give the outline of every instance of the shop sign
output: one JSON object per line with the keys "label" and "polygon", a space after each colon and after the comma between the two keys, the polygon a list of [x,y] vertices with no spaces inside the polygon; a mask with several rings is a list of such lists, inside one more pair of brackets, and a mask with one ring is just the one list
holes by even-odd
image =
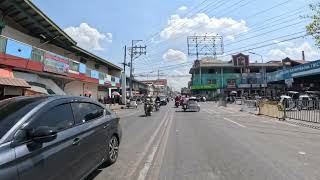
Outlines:
{"label": "shop sign", "polygon": [[62,57],[49,53],[45,53],[44,58],[44,71],[59,74],[64,74],[64,75],[68,73],[69,69],[69,62],[66,58]]}
{"label": "shop sign", "polygon": [[193,90],[211,90],[218,89],[219,88],[217,84],[210,84],[206,85],[194,85],[190,88]]}

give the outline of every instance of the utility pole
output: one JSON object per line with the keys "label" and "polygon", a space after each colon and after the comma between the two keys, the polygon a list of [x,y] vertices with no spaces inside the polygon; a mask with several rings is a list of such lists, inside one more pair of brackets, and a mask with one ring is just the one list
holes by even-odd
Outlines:
{"label": "utility pole", "polygon": [[133,85],[132,79],[133,81],[133,60],[137,58],[142,55],[146,55],[146,46],[140,46],[142,45],[138,46],[134,44],[137,42],[143,41],[141,40],[132,40],[132,42],[130,50],[130,93],[129,95],[131,99],[132,95]]}
{"label": "utility pole", "polygon": [[125,104],[126,104],[126,93],[127,95],[126,90],[126,65],[127,67],[126,58],[127,51],[126,49],[126,45],[124,48],[124,59],[123,66],[122,81],[122,103]]}

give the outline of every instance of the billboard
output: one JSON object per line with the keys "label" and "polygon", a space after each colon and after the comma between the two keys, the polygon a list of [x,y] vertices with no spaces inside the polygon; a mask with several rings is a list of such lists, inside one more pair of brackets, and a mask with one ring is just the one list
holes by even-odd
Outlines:
{"label": "billboard", "polygon": [[53,73],[66,75],[68,73],[69,69],[69,63],[68,59],[65,58],[51,53],[46,52],[44,55],[44,71]]}

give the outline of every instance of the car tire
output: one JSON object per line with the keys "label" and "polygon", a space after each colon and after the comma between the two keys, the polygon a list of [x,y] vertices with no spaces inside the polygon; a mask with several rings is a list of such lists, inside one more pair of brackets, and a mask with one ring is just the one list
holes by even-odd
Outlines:
{"label": "car tire", "polygon": [[114,134],[110,139],[108,143],[108,147],[109,149],[108,151],[107,158],[104,164],[109,166],[110,165],[114,164],[117,160],[119,151],[119,141],[118,139]]}

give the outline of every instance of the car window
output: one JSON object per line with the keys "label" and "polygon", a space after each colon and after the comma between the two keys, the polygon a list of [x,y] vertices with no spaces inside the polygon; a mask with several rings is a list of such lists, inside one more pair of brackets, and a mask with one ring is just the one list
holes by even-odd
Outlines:
{"label": "car window", "polygon": [[43,112],[38,118],[34,120],[29,124],[28,129],[31,128],[33,129],[41,126],[45,126],[50,127],[58,131],[69,128],[70,127],[74,125],[74,120],[71,107],[70,104],[63,104],[52,108],[47,111]]}
{"label": "car window", "polygon": [[[77,124],[86,122],[100,117],[103,116],[104,110],[102,107],[91,103],[87,103],[83,102],[84,103],[72,103],[72,108],[75,116],[76,122]],[[107,110],[106,112],[110,114]]]}
{"label": "car window", "polygon": [[38,97],[36,98],[14,98],[1,101],[0,102],[0,138],[14,126],[21,118],[35,107],[45,100],[47,98]]}

